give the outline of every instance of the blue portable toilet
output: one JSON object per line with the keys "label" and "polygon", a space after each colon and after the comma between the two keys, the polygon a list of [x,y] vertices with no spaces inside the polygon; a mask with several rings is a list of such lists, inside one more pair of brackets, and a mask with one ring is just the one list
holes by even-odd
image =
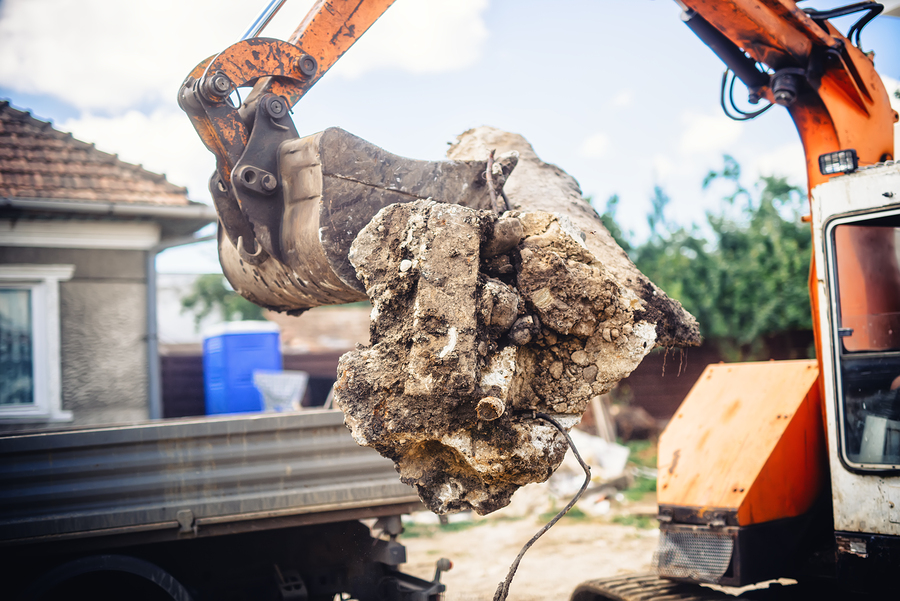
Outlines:
{"label": "blue portable toilet", "polygon": [[206,414],[218,414],[263,411],[262,396],[253,383],[253,371],[258,370],[282,371],[282,358],[278,324],[266,321],[234,321],[215,325],[204,332],[203,355]]}

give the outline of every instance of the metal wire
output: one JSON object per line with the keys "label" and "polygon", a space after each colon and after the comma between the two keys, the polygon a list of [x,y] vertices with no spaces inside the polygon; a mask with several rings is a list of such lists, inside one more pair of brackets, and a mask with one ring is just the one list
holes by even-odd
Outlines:
{"label": "metal wire", "polygon": [[562,510],[551,520],[540,529],[523,547],[513,562],[505,579],[499,584],[492,601],[506,601],[509,592],[509,588],[521,561],[524,555],[528,550],[539,538],[562,518],[575,504],[583,494],[590,483],[591,477],[590,466],[584,462],[568,433],[555,419],[545,413],[535,412],[534,417],[546,421],[555,427],[565,437],[568,444],[585,473],[585,480],[578,492]]}
{"label": "metal wire", "polygon": [[[770,109],[774,104],[769,104],[756,111],[750,112],[746,112],[740,109],[736,104],[734,100],[734,83],[737,78],[730,69],[726,69],[723,74],[720,95],[720,103],[723,110],[726,115],[733,120],[740,121],[744,121],[752,119],[760,115]],[[731,110],[726,103],[726,96],[731,107]],[[728,77],[731,72],[732,76],[729,83]]]}

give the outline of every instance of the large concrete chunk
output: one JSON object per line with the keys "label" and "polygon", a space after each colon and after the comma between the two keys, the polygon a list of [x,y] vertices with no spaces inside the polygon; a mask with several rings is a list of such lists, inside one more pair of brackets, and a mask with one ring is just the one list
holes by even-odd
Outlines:
{"label": "large concrete chunk", "polygon": [[576,424],[592,398],[610,390],[618,380],[628,375],[656,343],[656,325],[635,317],[641,299],[620,284],[586,247],[577,229],[564,217],[542,212],[494,214],[430,200],[384,207],[356,238],[349,257],[373,304],[370,346],[345,354],[340,363],[335,398],[355,439],[395,460],[402,479],[417,488],[425,504],[438,514],[471,508],[483,515],[507,505],[514,490],[528,483],[546,480],[561,461],[567,447],[564,439],[552,426],[533,417],[536,410],[554,415],[566,428]]}
{"label": "large concrete chunk", "polygon": [[491,171],[505,189],[512,210],[499,216],[481,206],[469,208],[426,200],[384,207],[356,236],[348,256],[373,305],[370,346],[346,354],[340,362],[335,398],[355,439],[394,460],[403,481],[415,486],[426,505],[438,514],[471,508],[483,515],[506,505],[517,487],[547,479],[563,458],[567,444],[555,428],[535,417],[537,411],[553,415],[567,429],[577,423],[586,407],[628,375],[654,346],[687,346],[700,343],[696,320],[640,273],[603,227],[596,212],[583,200],[576,181],[557,167],[543,163],[522,137],[488,127],[463,133],[447,154],[452,160],[485,161],[494,150],[498,160]]}

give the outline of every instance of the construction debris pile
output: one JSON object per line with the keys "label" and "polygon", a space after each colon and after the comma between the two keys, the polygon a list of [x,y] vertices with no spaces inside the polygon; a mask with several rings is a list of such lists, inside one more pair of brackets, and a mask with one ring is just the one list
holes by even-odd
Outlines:
{"label": "construction debris pile", "polygon": [[[373,305],[370,346],[347,353],[340,361],[335,398],[355,439],[395,461],[402,480],[416,487],[427,507],[438,514],[471,509],[483,515],[505,506],[519,486],[546,480],[563,459],[567,442],[551,425],[534,417],[534,412],[546,412],[568,429],[576,423],[593,398],[605,393],[630,373],[659,341],[659,332],[678,331],[676,327],[648,319],[647,301],[623,284],[586,244],[587,234],[566,215],[565,206],[561,212],[528,211],[516,197],[509,195],[514,209],[501,215],[456,205],[423,200],[384,207],[361,231],[352,244],[349,258]],[[696,323],[679,307],[680,327],[696,334]]]}
{"label": "construction debris pile", "polygon": [[498,219],[489,212],[435,202],[421,201],[384,208],[354,241],[350,257],[373,303],[371,346],[343,356],[335,398],[358,442],[373,447],[396,462],[403,480],[415,484],[429,508],[438,513],[471,508],[483,514],[505,506],[518,486],[548,478],[567,450],[564,441],[551,426],[532,417],[533,410],[556,415],[567,427],[575,424],[593,396],[604,394],[634,369],[656,341],[654,325],[634,321],[633,309],[640,301],[618,285],[585,248],[579,236],[562,218],[546,213],[508,213]]}

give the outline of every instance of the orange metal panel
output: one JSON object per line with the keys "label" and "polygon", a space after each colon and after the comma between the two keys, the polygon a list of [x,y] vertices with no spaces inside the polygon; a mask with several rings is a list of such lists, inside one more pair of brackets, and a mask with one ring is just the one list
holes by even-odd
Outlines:
{"label": "orange metal panel", "polygon": [[805,63],[814,45],[825,47],[836,47],[837,43],[828,36],[791,0],[683,0],[685,5],[695,10],[753,58],[775,69],[800,65]]}
{"label": "orange metal panel", "polygon": [[[781,518],[801,515],[811,507],[824,487],[827,464],[819,387],[815,377],[808,392],[794,414],[782,413],[780,419],[788,424],[765,464],[750,486],[738,510],[738,524],[743,525],[765,522]],[[808,370],[817,373],[819,369],[814,365]]]}
{"label": "orange metal panel", "polygon": [[779,362],[711,365],[707,368],[661,436],[659,446],[658,503],[662,505],[689,507],[703,510],[720,509],[737,511],[740,526],[799,515],[808,509],[822,488],[825,454],[817,380],[818,370],[816,361],[785,361]]}
{"label": "orange metal panel", "polygon": [[313,80],[320,78],[372,24],[390,7],[394,0],[319,0],[310,10],[288,41],[301,47],[303,51],[315,57],[318,63],[318,71]]}

